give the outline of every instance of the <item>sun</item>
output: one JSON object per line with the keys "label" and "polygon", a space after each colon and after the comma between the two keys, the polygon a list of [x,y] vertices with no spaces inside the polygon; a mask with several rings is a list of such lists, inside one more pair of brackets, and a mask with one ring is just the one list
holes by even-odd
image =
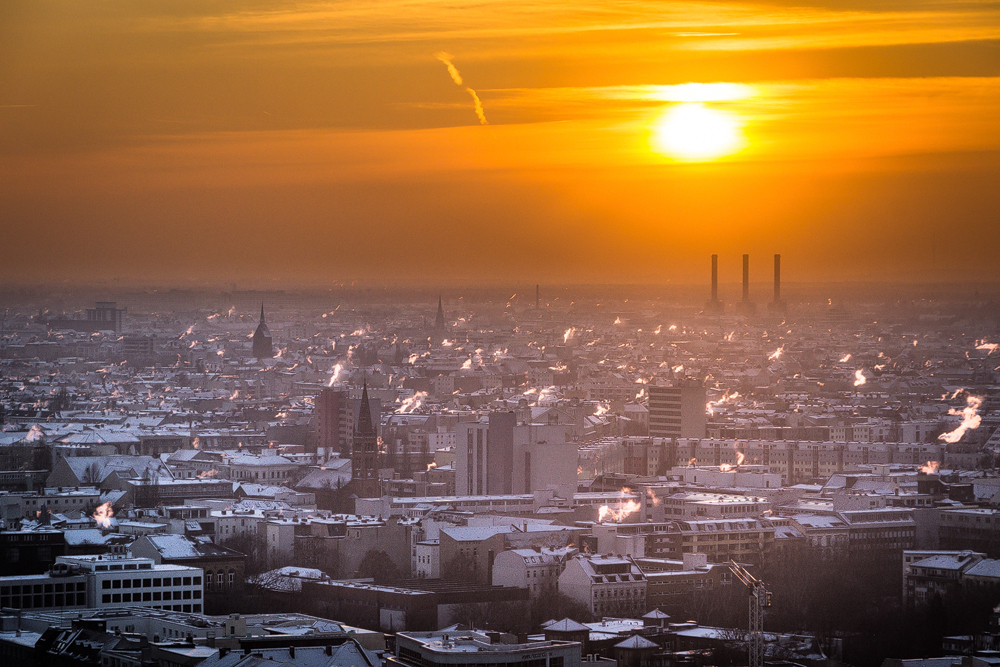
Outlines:
{"label": "sun", "polygon": [[671,107],[658,119],[653,128],[651,140],[653,150],[678,160],[689,161],[706,161],[733,154],[743,149],[747,143],[740,122],[732,113],[707,107],[702,102],[685,102]]}

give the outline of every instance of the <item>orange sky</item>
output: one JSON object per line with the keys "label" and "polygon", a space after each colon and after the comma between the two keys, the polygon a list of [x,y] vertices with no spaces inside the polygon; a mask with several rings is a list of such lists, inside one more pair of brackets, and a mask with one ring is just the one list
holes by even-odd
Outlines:
{"label": "orange sky", "polygon": [[[753,253],[763,282],[771,253],[781,252],[787,281],[1000,279],[1000,4],[973,0],[773,0],[769,2],[435,2],[431,1],[249,2],[178,0],[141,2],[12,0],[0,4],[0,217],[4,242],[0,281],[117,280],[145,283],[218,280],[292,284],[354,279],[425,284],[445,280],[555,282],[700,282],[706,278],[708,254],[720,253],[722,280],[738,280],[740,253]],[[742,141],[736,152],[696,162],[657,148],[657,131],[693,90],[700,106],[731,120]],[[468,87],[475,91],[489,124],[481,125]],[[463,85],[450,76],[440,54],[449,54]],[[744,84],[691,88],[689,82]]]}

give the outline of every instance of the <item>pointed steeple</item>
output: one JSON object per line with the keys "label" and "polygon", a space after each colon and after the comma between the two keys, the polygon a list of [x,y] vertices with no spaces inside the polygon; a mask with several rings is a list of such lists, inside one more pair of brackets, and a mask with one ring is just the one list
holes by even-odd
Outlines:
{"label": "pointed steeple", "polygon": [[355,432],[356,435],[375,435],[376,433],[373,423],[367,389],[367,380],[365,379],[363,387],[363,391],[360,404],[357,425]]}
{"label": "pointed steeple", "polygon": [[442,331],[445,327],[445,317],[443,309],[443,303],[442,298],[439,294],[439,302],[436,316],[435,321],[435,328]]}
{"label": "pointed steeple", "polygon": [[264,308],[262,302],[260,321],[253,335],[252,342],[253,356],[258,359],[263,358],[273,358],[273,353],[272,338],[264,317]]}

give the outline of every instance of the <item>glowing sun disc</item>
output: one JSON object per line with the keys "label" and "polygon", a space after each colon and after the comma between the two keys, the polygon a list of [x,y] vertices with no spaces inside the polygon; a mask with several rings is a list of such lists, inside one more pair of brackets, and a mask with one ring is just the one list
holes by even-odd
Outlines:
{"label": "glowing sun disc", "polygon": [[651,140],[653,149],[657,152],[679,160],[692,161],[700,161],[713,159],[736,153],[744,147],[746,143],[739,120],[731,113],[706,107],[703,103],[681,103],[673,106],[664,113],[654,126]]}

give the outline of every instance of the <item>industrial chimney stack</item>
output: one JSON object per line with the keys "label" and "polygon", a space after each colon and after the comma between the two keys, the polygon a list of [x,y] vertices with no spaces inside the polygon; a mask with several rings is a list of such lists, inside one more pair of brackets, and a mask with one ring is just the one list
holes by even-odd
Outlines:
{"label": "industrial chimney stack", "polygon": [[745,304],[750,302],[749,294],[749,254],[743,254],[743,281],[742,283],[743,287],[742,300]]}
{"label": "industrial chimney stack", "polygon": [[743,286],[742,301],[740,305],[741,312],[746,315],[752,315],[755,311],[755,304],[750,300],[749,285],[749,254],[743,254]]}
{"label": "industrial chimney stack", "polygon": [[774,297],[773,301],[769,306],[770,310],[775,311],[786,311],[786,304],[781,298],[781,258],[780,254],[774,254]]}
{"label": "industrial chimney stack", "polygon": [[712,313],[721,314],[724,310],[723,304],[718,297],[718,255],[714,253],[711,257],[711,298],[706,304],[706,311]]}

